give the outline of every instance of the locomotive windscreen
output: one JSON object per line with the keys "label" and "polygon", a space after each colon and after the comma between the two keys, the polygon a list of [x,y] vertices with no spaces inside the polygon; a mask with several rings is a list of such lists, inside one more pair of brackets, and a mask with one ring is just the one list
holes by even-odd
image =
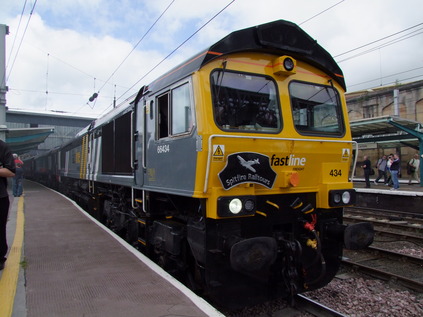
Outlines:
{"label": "locomotive windscreen", "polygon": [[314,133],[312,134],[329,135],[331,134],[339,136],[343,135],[345,131],[340,100],[336,90],[329,86],[316,85],[311,83],[295,82],[291,82],[289,88],[295,127],[301,133],[305,134]]}
{"label": "locomotive windscreen", "polygon": [[218,70],[212,73],[212,82],[213,102],[215,121],[220,128],[224,129],[256,131],[259,132],[271,132],[275,133],[280,131],[282,123],[278,101],[276,85],[272,79],[267,77],[242,73],[238,73],[221,70]]}

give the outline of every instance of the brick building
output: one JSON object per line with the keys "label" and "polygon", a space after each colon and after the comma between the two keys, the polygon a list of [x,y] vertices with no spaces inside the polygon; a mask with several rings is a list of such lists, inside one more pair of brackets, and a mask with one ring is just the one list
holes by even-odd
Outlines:
{"label": "brick building", "polygon": [[[406,162],[416,153],[422,154],[423,122],[423,80],[410,83],[388,86],[355,92],[346,94],[346,99],[349,116],[352,128],[353,138],[359,143],[359,151],[358,166],[360,166],[360,161],[364,155],[369,156],[374,166],[378,158],[385,154],[396,153],[400,155],[403,171],[405,171]],[[398,121],[399,124],[417,135],[413,135],[390,124],[390,120]],[[357,176],[360,176],[362,172],[358,168]],[[386,124],[379,124],[382,122]]]}

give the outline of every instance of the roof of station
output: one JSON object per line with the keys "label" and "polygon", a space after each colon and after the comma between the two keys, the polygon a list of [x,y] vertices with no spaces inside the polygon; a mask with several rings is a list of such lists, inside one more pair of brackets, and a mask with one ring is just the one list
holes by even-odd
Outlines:
{"label": "roof of station", "polygon": [[43,128],[30,128],[8,129],[6,131],[6,142],[13,153],[21,154],[37,149],[39,144],[43,143],[48,136],[54,132],[54,127],[45,127]]}
{"label": "roof of station", "polygon": [[[397,116],[382,116],[371,118],[351,121],[350,124],[353,140],[359,143],[378,143],[379,146],[384,147],[396,147],[400,143],[414,147],[419,147],[419,137],[423,139],[423,128],[421,123],[412,120],[401,118]],[[414,135],[410,133],[411,131]]]}

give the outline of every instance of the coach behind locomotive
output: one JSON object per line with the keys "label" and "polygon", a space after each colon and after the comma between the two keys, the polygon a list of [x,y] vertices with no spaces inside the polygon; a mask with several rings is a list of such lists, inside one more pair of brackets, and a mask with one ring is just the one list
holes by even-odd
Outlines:
{"label": "coach behind locomotive", "polygon": [[93,123],[68,144],[32,161],[33,175],[75,199],[91,213],[155,260],[167,270],[218,300],[231,303],[235,299],[246,302],[277,296],[287,296],[324,286],[333,278],[340,266],[343,247],[356,248],[367,247],[373,240],[371,224],[342,225],[343,207],[355,203],[355,193],[350,178],[355,143],[351,137],[344,94],[345,84],[341,70],[329,54],[295,24],[281,20],[234,32],[140,90],[134,100]]}

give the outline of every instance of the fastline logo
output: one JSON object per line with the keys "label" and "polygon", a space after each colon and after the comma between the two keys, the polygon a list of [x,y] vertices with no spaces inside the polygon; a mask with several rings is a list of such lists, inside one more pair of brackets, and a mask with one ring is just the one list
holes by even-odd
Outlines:
{"label": "fastline logo", "polygon": [[299,166],[304,167],[306,163],[306,158],[304,157],[296,157],[295,154],[291,154],[284,157],[278,157],[277,158],[275,154],[273,154],[270,161],[271,166]]}

